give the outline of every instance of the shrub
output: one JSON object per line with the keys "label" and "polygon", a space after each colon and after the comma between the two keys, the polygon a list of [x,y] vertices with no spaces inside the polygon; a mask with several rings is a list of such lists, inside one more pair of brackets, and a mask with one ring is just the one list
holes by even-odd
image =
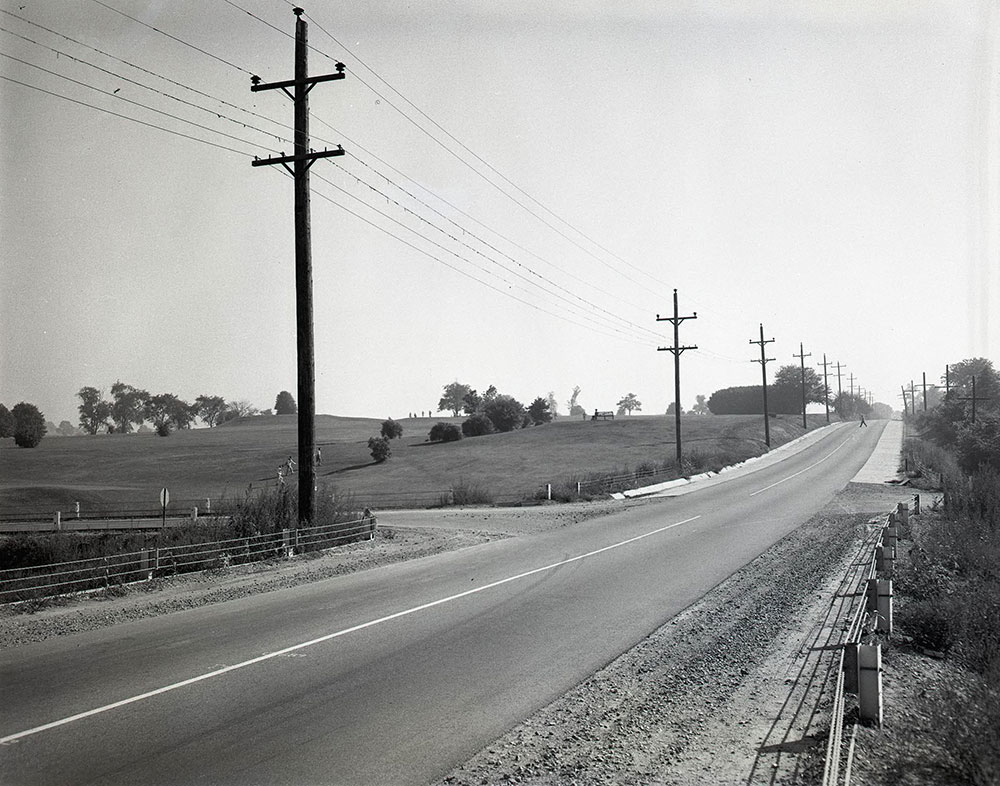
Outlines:
{"label": "shrub", "polygon": [[391,418],[389,418],[381,423],[381,436],[389,440],[401,437],[403,433],[403,428],[401,424]]}
{"label": "shrub", "polygon": [[532,423],[536,425],[551,422],[553,417],[549,402],[541,397],[537,397],[531,404],[528,409],[528,414]]}
{"label": "shrub", "polygon": [[496,429],[491,419],[483,413],[478,413],[463,421],[461,428],[462,434],[467,437],[473,437],[496,433]]}
{"label": "shrub", "polygon": [[965,424],[959,427],[957,437],[957,450],[959,465],[966,473],[971,474],[984,464],[1000,470],[1000,420],[995,417],[979,419],[974,423]]}
{"label": "shrub", "polygon": [[461,439],[463,435],[461,428],[455,424],[442,422],[439,422],[432,427],[429,433],[429,439],[433,442],[446,442],[457,441]]}
{"label": "shrub", "polygon": [[157,435],[163,437],[169,436],[171,432],[171,424],[168,422],[163,422],[156,426],[155,430]]}
{"label": "shrub", "polygon": [[486,403],[483,409],[484,414],[488,417],[497,431],[504,432],[509,432],[520,426],[526,413],[523,405],[511,396],[502,393]]}
{"label": "shrub", "polygon": [[13,436],[14,430],[14,420],[12,415],[8,409],[2,404],[0,404],[0,438],[9,437]]}
{"label": "shrub", "polygon": [[453,504],[459,505],[476,504],[492,504],[494,500],[494,496],[490,490],[478,483],[474,482],[470,482],[463,479],[453,485],[452,490],[452,498]]}
{"label": "shrub", "polygon": [[379,437],[370,437],[367,444],[373,459],[377,463],[381,463],[387,460],[391,455],[391,449],[388,438],[381,436]]}
{"label": "shrub", "polygon": [[13,435],[16,445],[20,447],[33,448],[37,446],[46,432],[44,416],[35,405],[23,402],[14,406],[11,412],[14,423]]}

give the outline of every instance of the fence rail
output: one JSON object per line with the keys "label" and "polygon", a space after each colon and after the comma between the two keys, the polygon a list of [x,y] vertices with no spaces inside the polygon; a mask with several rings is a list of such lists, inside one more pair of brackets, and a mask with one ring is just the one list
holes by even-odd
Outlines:
{"label": "fence rail", "polygon": [[319,550],[351,541],[375,537],[376,518],[369,515],[350,521],[216,541],[161,547],[147,548],[132,552],[50,564],[0,570],[0,604],[104,588],[180,573],[194,572],[275,558],[287,558],[296,552]]}

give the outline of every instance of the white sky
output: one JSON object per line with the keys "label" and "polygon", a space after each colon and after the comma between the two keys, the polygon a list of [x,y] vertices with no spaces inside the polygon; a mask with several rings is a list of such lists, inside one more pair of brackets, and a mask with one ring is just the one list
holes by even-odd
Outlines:
{"label": "white sky", "polygon": [[[682,314],[699,313],[682,325],[681,342],[700,347],[682,356],[683,407],[721,387],[760,382],[756,337],[763,321],[773,373],[804,345],[810,362],[838,361],[880,400],[899,406],[899,384],[940,377],[945,363],[983,354],[1000,363],[1000,268],[998,264],[998,12],[994,2],[504,2],[366,2],[309,4],[311,74],[330,73],[337,58],[348,64],[346,80],[316,85],[311,94],[313,147],[342,143],[349,155],[314,164],[312,206],[318,413],[398,417],[435,407],[444,384],[457,379],[481,390],[492,384],[527,403],[553,389],[562,409],[575,384],[583,407],[609,409],[628,391],[638,394],[645,413],[662,413],[673,396],[673,357],[655,349],[671,342],[671,289],[678,287]],[[250,93],[250,72],[272,82],[293,77],[292,3],[263,0],[228,0],[0,0],[0,53],[0,83],[0,403],[35,402],[51,421],[77,420],[75,392],[87,384],[107,390],[117,378],[153,393],[216,394],[270,408],[281,388],[296,392],[292,185],[278,167],[250,167],[251,156],[291,152],[291,138],[292,106],[280,91]],[[442,127],[523,191],[503,185],[531,214],[443,149],[449,146],[495,182],[500,178],[440,131]],[[10,82],[15,80],[198,138],[186,139]],[[36,27],[41,25],[203,93],[194,93]],[[438,262],[328,202],[333,199],[435,256]],[[425,236],[423,240],[336,190],[334,184]],[[123,101],[133,100],[206,126],[187,125]],[[37,65],[113,94],[107,96],[31,67]],[[381,76],[426,114],[422,115],[377,79]],[[410,199],[377,172],[421,198]]]}

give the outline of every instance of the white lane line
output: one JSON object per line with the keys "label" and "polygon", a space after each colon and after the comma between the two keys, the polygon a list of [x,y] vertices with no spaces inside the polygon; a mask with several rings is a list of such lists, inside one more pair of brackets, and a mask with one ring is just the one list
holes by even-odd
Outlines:
{"label": "white lane line", "polygon": [[770,485],[749,494],[751,497],[773,488],[778,485],[806,472],[814,468],[825,461],[837,452],[846,444],[853,439],[855,435],[852,435],[839,444],[834,450],[815,463]]}
{"label": "white lane line", "polygon": [[297,644],[235,664],[221,668],[172,684],[39,726],[0,738],[0,744],[6,744],[45,731],[65,725],[147,699],[290,653],[450,602],[543,572],[555,569],[644,539],[698,519],[698,515],[598,549],[509,577],[472,589],[417,606]]}

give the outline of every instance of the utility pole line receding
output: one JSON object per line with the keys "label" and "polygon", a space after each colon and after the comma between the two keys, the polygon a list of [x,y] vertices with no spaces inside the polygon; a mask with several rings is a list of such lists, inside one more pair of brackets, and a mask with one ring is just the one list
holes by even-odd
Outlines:
{"label": "utility pole line receding", "polygon": [[800,341],[800,353],[797,355],[793,354],[793,357],[797,357],[800,359],[801,375],[802,416],[803,429],[807,428],[806,415],[806,400],[805,377],[805,372],[804,359],[807,357],[811,357],[811,353],[804,353],[803,345]]}
{"label": "utility pole line receding", "polygon": [[907,403],[907,394],[905,388],[905,386],[901,385],[901,396],[903,400],[904,406],[904,416],[910,415]]}
{"label": "utility pole line receding", "polygon": [[927,412],[927,389],[926,372],[922,372],[923,396],[923,411]]}
{"label": "utility pole line receding", "polygon": [[685,320],[697,318],[697,311],[688,316],[679,316],[677,291],[676,287],[673,291],[673,317],[661,317],[657,314],[656,321],[668,321],[672,323],[674,328],[674,339],[672,347],[658,347],[658,351],[670,351],[674,356],[675,382],[675,425],[676,447],[676,459],[679,470],[682,456],[681,436],[680,372],[680,355],[686,350],[697,349],[697,346],[679,346],[679,324]]}
{"label": "utility pole line receding", "polygon": [[251,77],[251,92],[280,89],[293,100],[294,108],[294,154],[253,160],[252,166],[280,164],[292,175],[294,183],[295,260],[298,387],[298,457],[299,471],[298,494],[298,524],[303,527],[313,522],[315,507],[315,378],[309,169],[315,159],[344,155],[343,148],[313,152],[309,149],[309,121],[308,94],[316,83],[345,78],[343,63],[336,63],[336,73],[313,77],[308,76],[307,60],[308,48],[307,23],[302,17],[303,8],[292,9],[296,17],[294,80],[263,84],[258,76]]}
{"label": "utility pole line receding", "polygon": [[763,402],[765,430],[765,442],[768,448],[770,448],[769,424],[769,418],[767,398],[767,388],[766,363],[774,361],[776,358],[766,358],[765,345],[774,342],[774,338],[767,340],[764,339],[764,333],[762,323],[760,325],[760,339],[757,341],[750,339],[749,344],[759,344],[761,352],[761,357],[751,362],[760,362],[762,371],[762,380]]}
{"label": "utility pole line receding", "polygon": [[853,372],[849,375],[850,395],[853,400],[855,394],[854,391],[854,378]]}
{"label": "utility pole line receding", "polygon": [[825,352],[823,355],[823,362],[817,365],[822,366],[824,371],[824,399],[826,419],[827,424],[830,424],[829,401],[829,397],[830,391],[829,391],[827,367],[832,364],[827,361]]}

